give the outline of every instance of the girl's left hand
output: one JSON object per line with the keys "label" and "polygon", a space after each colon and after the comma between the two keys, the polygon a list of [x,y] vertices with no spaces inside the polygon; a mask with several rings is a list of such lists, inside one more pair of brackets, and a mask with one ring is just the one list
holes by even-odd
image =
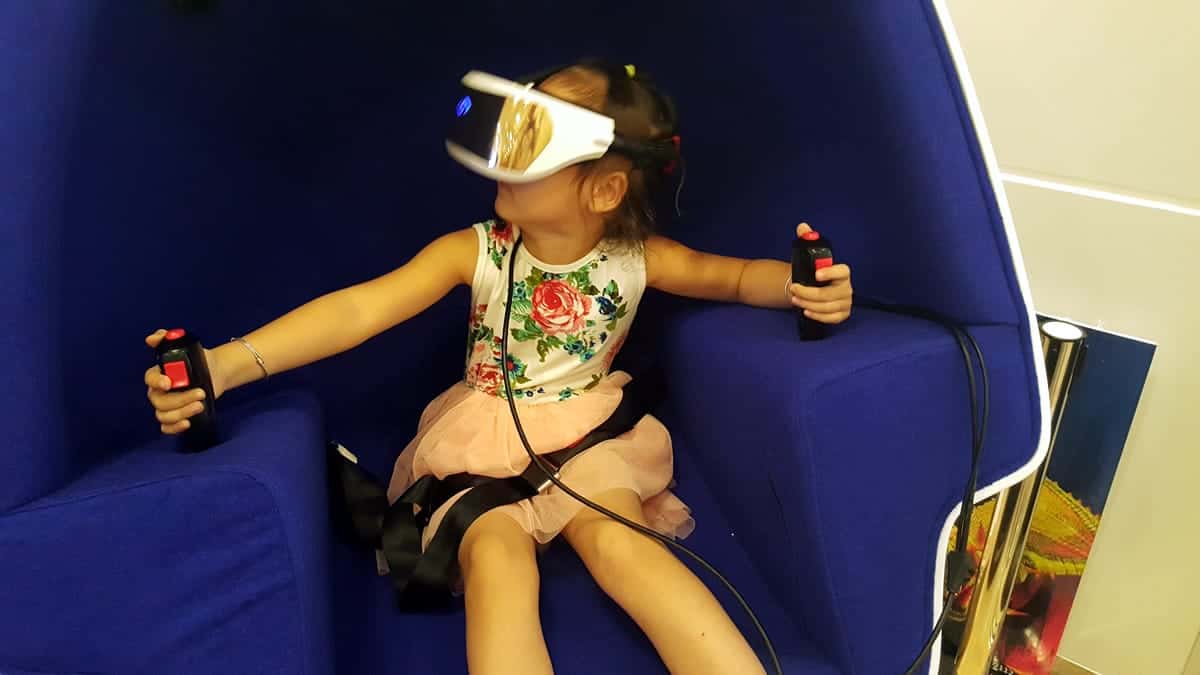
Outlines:
{"label": "girl's left hand", "polygon": [[[792,305],[803,309],[806,317],[822,323],[837,324],[846,320],[850,315],[852,307],[853,291],[851,283],[851,270],[847,264],[837,264],[816,271],[816,280],[829,283],[822,287],[811,287],[795,284],[790,285],[791,301]],[[796,235],[800,236],[813,230],[806,222],[797,226]]]}

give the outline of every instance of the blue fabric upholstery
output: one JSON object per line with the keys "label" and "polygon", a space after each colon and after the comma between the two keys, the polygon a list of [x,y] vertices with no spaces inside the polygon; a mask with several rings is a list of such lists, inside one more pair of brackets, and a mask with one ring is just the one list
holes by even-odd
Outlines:
{"label": "blue fabric upholstery", "polygon": [[[743,549],[805,635],[823,645],[843,672],[900,673],[927,632],[936,539],[967,474],[970,442],[965,375],[959,349],[942,327],[863,309],[838,330],[836,340],[798,344],[793,319],[785,314],[737,307],[712,307],[688,310],[674,320],[663,350],[674,376],[667,425],[700,470]],[[1037,413],[1022,387],[1030,376],[1017,351],[997,348],[1018,338],[1013,328],[980,328],[974,332],[990,361],[993,420],[1026,418]],[[1030,428],[1004,429],[992,424],[989,445],[1034,443]],[[990,475],[1002,468],[1002,453],[991,453],[982,470]]]}
{"label": "blue fabric upholstery", "polygon": [[[440,133],[460,75],[471,66],[515,74],[587,54],[607,54],[655,72],[680,103],[688,178],[673,235],[695,246],[733,255],[784,257],[795,221],[807,219],[833,238],[838,257],[852,263],[859,294],[930,307],[972,326],[989,359],[994,409],[981,482],[1007,475],[1033,456],[1040,426],[1029,329],[999,212],[936,17],[922,0],[706,3],[675,12],[665,3],[401,3],[367,0],[225,1],[209,14],[177,14],[165,3],[43,1],[0,3],[0,91],[11,104],[0,119],[0,254],[0,308],[10,327],[0,339],[0,426],[0,577],[0,672],[462,672],[462,613],[416,617],[397,613],[370,561],[333,542],[326,529],[321,440],[336,436],[385,476],[424,404],[459,375],[466,294],[460,291],[415,320],[333,360],[233,394],[220,402],[234,432],[231,443],[203,456],[178,456],[155,433],[138,377],[151,358],[140,337],[154,328],[185,325],[212,343],[246,330],[322,293],[391,270],[438,234],[488,216],[492,189],[445,158]],[[678,445],[680,491],[698,511],[694,544],[732,576],[763,615],[792,673],[892,673],[910,658],[931,621],[936,540],[965,473],[968,447],[963,373],[951,340],[933,325],[862,311],[824,343],[798,344],[788,313],[648,298],[624,361],[663,363],[675,385],[665,417]],[[552,650],[565,673],[651,672],[658,667],[645,640],[594,589],[571,553],[559,546],[546,554],[544,611]],[[297,387],[314,391],[320,408],[303,395],[270,396]]]}
{"label": "blue fabric upholstery", "polygon": [[[0,194],[0,311],[8,327],[0,338],[4,387],[0,388],[0,406],[7,445],[0,455],[0,512],[60,485],[69,472],[69,457],[63,452],[58,402],[63,396],[61,370],[56,359],[55,304],[46,300],[57,297],[54,268],[46,264],[57,253],[59,229],[52,225],[64,200],[62,158],[69,154],[66,135],[60,131],[70,120],[70,93],[64,90],[63,82],[74,81],[83,65],[79,47],[81,29],[89,24],[86,14],[46,18],[35,7],[0,6],[0,96],[16,103],[0,117],[0,173],[7,187]],[[47,42],[61,46],[57,49],[39,48]]]}
{"label": "blue fabric upholstery", "polygon": [[170,673],[331,673],[329,556],[322,426],[317,404],[310,396],[280,394],[228,415],[225,421],[233,440],[203,454],[179,454],[172,439],[164,439],[122,455],[60,490],[0,517],[0,591],[0,673],[11,667],[53,672]]}

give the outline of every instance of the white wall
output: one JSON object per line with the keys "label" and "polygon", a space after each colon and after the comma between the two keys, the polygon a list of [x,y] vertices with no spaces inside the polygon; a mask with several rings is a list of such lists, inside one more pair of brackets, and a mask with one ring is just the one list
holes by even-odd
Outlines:
{"label": "white wall", "polygon": [[[1038,310],[1156,341],[1159,348],[1067,630],[1060,654],[1106,675],[1183,674],[1200,628],[1200,435],[1200,277],[1200,55],[1200,2],[1193,0],[948,0],[1003,171],[1023,177],[1164,203],[1162,208],[1132,205],[1009,182],[1009,195]],[[1194,661],[1188,674],[1200,672]]]}

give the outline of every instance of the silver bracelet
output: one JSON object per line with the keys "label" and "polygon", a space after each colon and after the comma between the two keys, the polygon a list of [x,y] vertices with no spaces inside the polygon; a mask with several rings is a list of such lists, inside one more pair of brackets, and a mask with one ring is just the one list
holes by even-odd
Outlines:
{"label": "silver bracelet", "polygon": [[791,290],[791,286],[794,283],[790,275],[785,283],[785,298],[789,304],[791,304],[792,296]]}
{"label": "silver bracelet", "polygon": [[265,379],[269,378],[270,374],[265,366],[265,362],[260,353],[243,337],[232,337],[229,342],[238,342],[245,346],[249,351],[263,374]]}

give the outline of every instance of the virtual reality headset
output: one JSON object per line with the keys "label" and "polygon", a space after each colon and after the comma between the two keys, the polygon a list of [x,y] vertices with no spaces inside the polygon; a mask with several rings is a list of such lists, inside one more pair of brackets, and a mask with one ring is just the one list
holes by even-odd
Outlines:
{"label": "virtual reality headset", "polygon": [[656,167],[669,170],[678,156],[678,137],[647,141],[632,141],[616,135],[614,119],[549,95],[536,89],[537,84],[555,71],[531,78],[523,84],[478,71],[471,71],[462,78],[463,92],[457,103],[446,141],[446,148],[451,157],[475,173],[501,182],[524,183],[536,181],[568,166],[599,158],[610,152],[628,156],[638,168]]}

